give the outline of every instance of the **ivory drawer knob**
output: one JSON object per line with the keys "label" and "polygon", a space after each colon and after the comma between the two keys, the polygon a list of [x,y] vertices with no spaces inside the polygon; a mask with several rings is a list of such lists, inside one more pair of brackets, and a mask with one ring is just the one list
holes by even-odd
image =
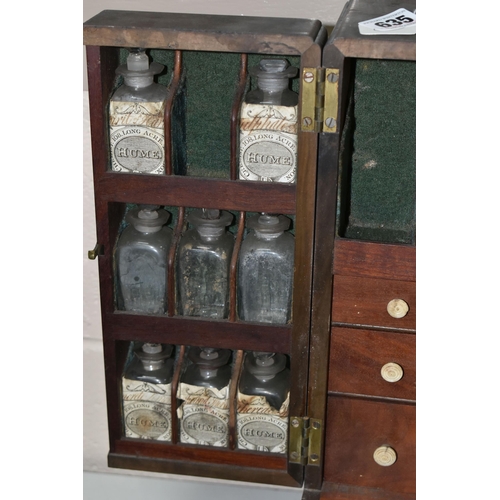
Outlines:
{"label": "ivory drawer knob", "polygon": [[381,446],[374,451],[373,457],[374,461],[378,464],[385,467],[393,465],[397,461],[397,457],[396,453],[394,449],[388,446]]}
{"label": "ivory drawer knob", "polygon": [[391,317],[399,319],[407,315],[409,308],[408,304],[402,299],[392,299],[387,305],[387,311]]}
{"label": "ivory drawer knob", "polygon": [[391,362],[385,364],[381,369],[381,374],[382,378],[388,382],[394,383],[402,379],[404,373],[403,369],[400,365],[396,363]]}

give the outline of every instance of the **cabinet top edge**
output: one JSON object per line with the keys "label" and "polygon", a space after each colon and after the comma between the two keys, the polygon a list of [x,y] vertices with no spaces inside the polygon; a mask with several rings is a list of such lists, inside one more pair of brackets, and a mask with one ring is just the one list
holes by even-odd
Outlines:
{"label": "cabinet top edge", "polygon": [[416,6],[415,0],[382,0],[375,2],[364,0],[350,0],[346,5],[325,47],[325,52],[329,51],[333,45],[344,57],[360,58],[406,60],[411,61],[416,61],[416,35],[360,35],[357,23],[384,15],[400,8],[404,8],[410,11],[414,11]]}
{"label": "cabinet top edge", "polygon": [[163,48],[185,50],[239,51],[247,44],[249,51],[259,48],[258,52],[272,52],[275,46],[282,45],[282,53],[301,53],[314,44],[323,24],[319,20],[311,19],[277,18],[217,15],[115,10],[105,10],[83,23],[83,40],[85,45],[128,47],[141,46],[145,48]]}

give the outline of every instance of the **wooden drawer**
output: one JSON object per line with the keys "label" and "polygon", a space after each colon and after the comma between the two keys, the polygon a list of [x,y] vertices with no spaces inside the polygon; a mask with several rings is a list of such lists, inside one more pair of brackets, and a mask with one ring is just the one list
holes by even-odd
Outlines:
{"label": "wooden drawer", "polygon": [[414,400],[416,396],[416,383],[415,334],[399,333],[333,327],[330,348],[330,358],[328,388],[329,392],[337,392]]}
{"label": "wooden drawer", "polygon": [[[372,326],[401,328],[414,330],[416,326],[416,297],[415,282],[400,281],[369,278],[351,276],[335,275],[334,280],[333,294],[332,317],[333,322]],[[403,317],[393,317],[388,311],[389,302],[393,306],[391,310],[393,315]],[[405,315],[404,311],[405,303],[408,309]]]}
{"label": "wooden drawer", "polygon": [[[415,494],[416,470],[416,417],[415,406],[395,403],[369,401],[360,399],[329,396],[327,406],[324,480],[338,484],[351,485],[369,488],[379,488],[401,494]],[[393,452],[387,451],[387,446],[394,450],[396,461],[391,465],[379,465],[374,458],[375,450],[380,450],[379,459],[390,456]]]}

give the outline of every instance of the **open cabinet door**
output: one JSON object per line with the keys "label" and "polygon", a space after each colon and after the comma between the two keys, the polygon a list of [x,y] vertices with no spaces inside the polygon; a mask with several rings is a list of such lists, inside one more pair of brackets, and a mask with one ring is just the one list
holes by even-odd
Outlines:
{"label": "open cabinet door", "polygon": [[[97,236],[97,244],[91,256],[98,259],[99,270],[109,433],[109,465],[113,467],[303,487],[306,436],[301,422],[307,421],[310,327],[318,131],[303,130],[299,123],[309,121],[302,108],[303,68],[319,66],[326,33],[320,22],[313,20],[194,15],[107,10],[84,23],[84,42],[87,53]],[[295,183],[239,180],[238,172],[240,104],[254,83],[247,72],[263,58],[284,58],[299,71],[291,86],[298,95],[297,171]],[[277,324],[244,320],[238,315],[238,256],[247,235],[249,218],[259,213],[280,214],[289,218],[295,243],[291,320]],[[168,88],[163,117],[164,148],[150,154],[152,159],[164,155],[164,170],[146,173],[115,171],[112,155],[142,155],[132,142],[118,150],[112,149],[120,138],[110,136],[110,98],[122,83],[114,71],[126,62],[129,49],[146,48],[153,60],[167,68],[158,75],[158,83]],[[180,244],[189,227],[190,214],[197,209],[221,210],[233,215],[229,229],[235,240],[228,273],[228,315],[218,318],[180,314],[178,261]],[[137,205],[159,206],[170,214],[171,246],[165,262],[165,310],[151,313],[131,311],[119,301],[118,242],[134,216]],[[284,432],[286,447],[277,454],[257,445],[252,449],[239,449],[237,390],[245,354],[258,351],[285,354],[290,371],[290,397]],[[226,414],[227,437],[219,447],[200,441],[182,441],[181,386],[191,361],[190,350],[206,347],[231,351],[231,373],[228,386]],[[131,417],[124,403],[127,390],[125,372],[134,358],[135,347],[145,343],[172,345],[173,374],[165,391],[171,420],[153,419],[154,408]],[[160,440],[153,430],[162,425],[171,425],[170,439]],[[139,435],[139,425],[156,427],[146,435]],[[204,422],[204,432],[215,432],[218,426]]]}

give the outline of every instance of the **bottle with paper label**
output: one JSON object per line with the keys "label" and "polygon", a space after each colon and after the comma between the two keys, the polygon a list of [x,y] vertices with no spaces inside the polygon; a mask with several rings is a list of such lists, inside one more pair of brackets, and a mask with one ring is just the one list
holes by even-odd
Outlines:
{"label": "bottle with paper label", "polygon": [[171,414],[171,385],[173,373],[174,360],[172,356],[173,346],[156,343],[145,343],[134,347],[133,354],[122,376],[122,393],[124,428],[126,437],[156,440],[161,441],[171,441],[172,437]]}
{"label": "bottle with paper label", "polygon": [[154,174],[165,174],[165,148],[164,117],[165,107],[168,91],[167,87],[154,82],[153,76],[163,72],[164,66],[156,62],[151,63],[144,49],[131,49],[126,64],[118,67],[116,73],[123,76],[124,82],[115,92],[110,100],[109,111],[109,119],[111,170],[116,172]]}
{"label": "bottle with paper label", "polygon": [[229,432],[229,394],[231,375],[231,367],[229,363],[231,356],[231,350],[220,349],[189,347],[188,358],[190,362],[182,376],[178,389],[177,398],[182,401],[178,409],[178,419],[180,423],[180,442],[218,447],[227,447]]}
{"label": "bottle with paper label", "polygon": [[287,448],[288,418],[290,387],[290,374],[285,355],[276,353],[260,352],[250,352],[245,354],[244,366],[239,380],[237,398],[237,426],[238,448],[275,453],[285,453]]}
{"label": "bottle with paper label", "polygon": [[290,79],[297,75],[298,69],[289,65],[288,61],[281,59],[262,59],[258,66],[250,68],[250,75],[257,79],[257,88],[247,93],[241,108],[240,121],[239,179],[289,183],[295,183],[297,166],[298,94],[289,89]]}

